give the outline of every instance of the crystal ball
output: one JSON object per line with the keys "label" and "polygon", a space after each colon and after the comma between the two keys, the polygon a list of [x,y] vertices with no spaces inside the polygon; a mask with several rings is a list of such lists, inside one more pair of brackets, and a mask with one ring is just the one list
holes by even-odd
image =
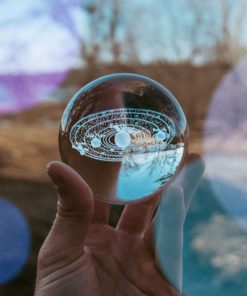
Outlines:
{"label": "crystal ball", "polygon": [[187,122],[183,111],[177,100],[164,86],[149,78],[135,74],[121,73],[102,77],[91,82],[80,89],[72,98],[65,109],[61,121],[59,135],[59,148],[62,160],[77,171],[90,186],[96,199],[112,204],[127,204],[139,202],[152,197],[164,190],[167,185],[171,183],[183,165],[187,153],[188,143]]}

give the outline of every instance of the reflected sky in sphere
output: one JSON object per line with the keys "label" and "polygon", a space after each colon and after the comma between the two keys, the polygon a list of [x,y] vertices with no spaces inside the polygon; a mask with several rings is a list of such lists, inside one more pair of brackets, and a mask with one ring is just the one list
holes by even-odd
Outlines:
{"label": "reflected sky in sphere", "polygon": [[138,202],[150,197],[159,192],[166,186],[179,171],[184,161],[187,151],[188,144],[186,119],[182,109],[175,97],[162,85],[146,77],[134,74],[122,73],[105,76],[95,80],[83,87],[71,100],[65,110],[61,120],[59,139],[59,147],[62,160],[74,168],[83,177],[93,190],[95,198],[113,204],[124,204]]}
{"label": "reflected sky in sphere", "polygon": [[0,255],[0,285],[8,282],[16,277],[20,273],[28,258],[30,247],[30,230],[26,220],[24,216],[20,210],[16,206],[6,199],[0,197]]}
{"label": "reflected sky in sphere", "polygon": [[16,1],[1,1],[0,6],[1,15],[0,18],[0,32],[1,36],[0,51],[0,114],[9,114],[18,112],[31,107],[40,102],[48,98],[51,94],[65,78],[67,73],[76,62],[79,55],[79,37],[78,28],[81,24],[78,15],[74,12],[80,8],[80,1],[55,0],[53,1],[36,1],[26,0],[20,5],[16,5]]}

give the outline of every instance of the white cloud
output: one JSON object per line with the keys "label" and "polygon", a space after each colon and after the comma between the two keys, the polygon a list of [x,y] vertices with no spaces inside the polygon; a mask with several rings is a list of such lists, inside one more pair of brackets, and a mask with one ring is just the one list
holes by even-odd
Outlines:
{"label": "white cloud", "polygon": [[[0,62],[1,72],[44,72],[65,70],[74,65],[78,57],[79,51],[79,44],[78,40],[70,31],[66,26],[69,26],[70,22],[66,23],[66,17],[69,18],[70,11],[75,9],[74,5],[68,6],[67,14],[63,15],[64,23],[57,21],[52,13],[58,4],[59,6],[59,1],[55,2],[53,10],[49,3],[37,1],[25,0],[23,5],[17,5],[14,1],[4,2],[0,4],[1,15],[6,15],[0,18],[0,33],[1,37],[0,44]],[[62,7],[58,6],[58,10]],[[74,17],[72,12],[72,18]]]}
{"label": "white cloud", "polygon": [[221,214],[216,214],[208,221],[210,222],[198,225],[195,231],[195,236],[190,246],[197,252],[209,261],[211,265],[219,270],[219,280],[226,280],[236,276],[243,272],[247,272],[247,233],[241,232],[237,224],[232,220]]}

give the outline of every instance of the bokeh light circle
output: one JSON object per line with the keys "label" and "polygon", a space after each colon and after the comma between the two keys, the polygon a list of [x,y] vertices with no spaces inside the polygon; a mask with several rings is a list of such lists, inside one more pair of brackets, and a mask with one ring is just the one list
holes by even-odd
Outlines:
{"label": "bokeh light circle", "polygon": [[[247,59],[243,59],[239,64],[226,74],[213,94],[206,118],[203,142],[204,152],[207,170],[207,174],[210,180],[211,187],[221,204],[228,213],[245,228],[247,229],[246,213],[247,211],[247,165],[247,116],[247,84],[246,80],[247,68]],[[233,190],[228,190],[229,184]]]}
{"label": "bokeh light circle", "polygon": [[66,76],[71,67],[75,65],[79,55],[80,41],[77,27],[79,22],[74,13],[76,8],[79,12],[81,7],[79,0],[71,1],[64,0],[44,1],[38,1],[26,0],[22,5],[16,6],[16,1],[12,0],[8,1],[1,1],[0,6],[1,15],[0,22],[0,33],[1,37],[0,52],[0,115],[11,114],[20,112],[52,97],[52,92],[56,90]]}
{"label": "bokeh light circle", "polygon": [[25,217],[21,211],[13,204],[5,198],[0,198],[0,264],[0,286],[10,281],[16,277],[20,272],[24,266],[28,258],[30,249],[30,229]]}

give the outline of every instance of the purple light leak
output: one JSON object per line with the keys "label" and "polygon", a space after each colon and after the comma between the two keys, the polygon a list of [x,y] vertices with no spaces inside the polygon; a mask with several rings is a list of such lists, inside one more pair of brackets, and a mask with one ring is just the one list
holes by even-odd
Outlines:
{"label": "purple light leak", "polygon": [[63,80],[66,75],[66,71],[62,72],[54,73],[30,74],[18,74],[14,75],[6,74],[0,74],[0,114],[11,114],[22,111],[33,106],[47,98],[47,97]]}
{"label": "purple light leak", "polygon": [[234,133],[242,124],[247,123],[247,83],[246,79],[247,69],[247,59],[244,59],[241,63],[232,69],[223,79],[213,94],[211,103],[208,109],[207,116],[205,124],[205,136],[216,135],[231,135],[228,133]]}
{"label": "purple light leak", "polygon": [[[210,181],[211,187],[224,208],[231,217],[235,220],[246,230],[247,226],[246,214],[247,212],[247,186],[246,182],[247,174],[247,169],[246,165],[247,161],[247,83],[246,79],[247,69],[247,59],[244,59],[225,76],[213,94],[211,104],[210,104],[205,122],[205,126],[203,142],[204,152],[204,156],[206,163],[206,169],[207,175]],[[227,189],[231,186],[231,190]]]}
{"label": "purple light leak", "polygon": [[[4,40],[0,46],[0,115],[13,114],[32,107],[37,104],[49,98],[50,94],[59,86],[75,63],[79,56],[80,40],[81,37],[78,31],[78,14],[76,18],[74,14],[75,9],[81,10],[81,0],[61,0],[34,2],[29,0],[24,7],[22,14],[18,15],[14,18],[6,12],[7,21],[1,25],[0,19],[0,32],[3,36]],[[8,11],[11,11],[14,2],[10,0]],[[12,46],[13,43],[16,47]]]}

